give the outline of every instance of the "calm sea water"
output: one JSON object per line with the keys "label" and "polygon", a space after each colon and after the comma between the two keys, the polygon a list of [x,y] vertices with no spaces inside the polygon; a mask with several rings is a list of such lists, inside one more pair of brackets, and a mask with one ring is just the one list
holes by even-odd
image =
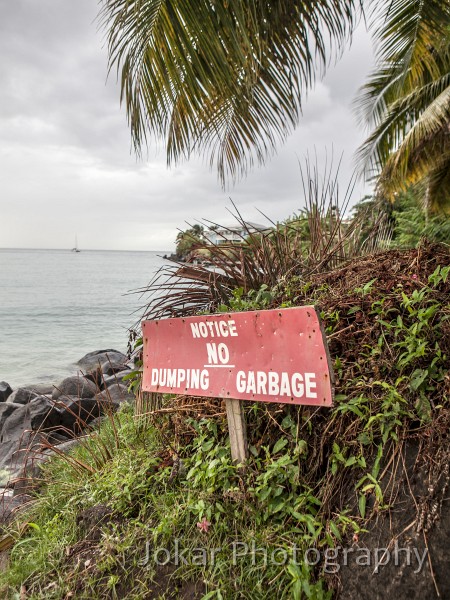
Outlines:
{"label": "calm sea water", "polygon": [[113,348],[125,353],[127,342],[127,329],[139,319],[139,313],[132,314],[146,302],[136,294],[127,295],[128,291],[144,287],[165,261],[159,257],[167,252],[83,251],[77,254],[66,250],[18,250],[0,249],[0,381],[6,381],[14,388],[29,383],[56,382],[75,370],[74,363],[86,353],[94,350]]}

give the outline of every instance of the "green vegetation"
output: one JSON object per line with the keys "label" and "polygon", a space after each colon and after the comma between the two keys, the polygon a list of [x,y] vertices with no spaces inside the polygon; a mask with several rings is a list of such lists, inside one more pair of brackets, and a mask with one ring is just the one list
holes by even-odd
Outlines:
{"label": "green vegetation", "polygon": [[[450,3],[446,0],[430,0],[420,3],[397,1],[393,2],[377,36],[378,44],[377,66],[358,98],[358,106],[361,119],[373,130],[360,150],[361,163],[377,177],[377,189],[379,194],[393,201],[397,193],[415,185],[426,211],[431,213],[450,212],[450,150],[448,131],[450,107],[450,28]],[[416,20],[412,27],[412,17],[415,12]]]}
{"label": "green vegetation", "polygon": [[165,139],[168,162],[187,158],[194,153],[204,153],[209,163],[216,166],[221,180],[237,178],[256,162],[261,163],[292,130],[298,122],[305,92],[314,82],[316,68],[324,68],[330,57],[329,37],[340,49],[358,20],[359,0],[337,2],[326,0],[285,0],[274,3],[263,0],[228,0],[222,3],[211,0],[177,0],[173,2],[102,0],[101,21],[107,31],[110,67],[118,71],[134,143],[138,150],[146,143],[149,135]]}
{"label": "green vegetation", "polygon": [[176,247],[175,254],[178,259],[183,259],[187,257],[193,249],[204,244],[204,227],[196,223],[195,225],[178,233],[176,239]]}
{"label": "green vegetation", "polygon": [[392,200],[395,193],[413,184],[419,184],[427,208],[448,210],[449,170],[449,40],[450,2],[446,0],[385,0],[377,2],[352,0],[285,0],[275,3],[262,0],[228,0],[224,2],[209,0],[179,0],[169,3],[153,1],[104,0],[100,18],[108,36],[109,66],[118,71],[133,139],[138,153],[150,135],[165,139],[168,162],[190,157],[194,152],[204,154],[211,166],[216,166],[222,183],[235,179],[257,163],[264,162],[300,121],[302,103],[308,90],[325,69],[332,55],[341,53],[363,14],[374,35],[377,51],[377,67],[358,97],[360,119],[373,130],[360,151],[361,164],[377,177],[379,192]]}
{"label": "green vegetation", "polygon": [[358,229],[358,244],[362,251],[372,250],[374,240],[379,247],[414,248],[424,239],[433,242],[450,243],[450,222],[447,215],[440,213],[429,214],[424,208],[420,195],[415,188],[411,187],[406,191],[400,192],[392,203],[377,197],[369,197],[365,198],[354,206],[352,214],[352,221],[358,221],[361,225]]}
{"label": "green vegetation", "polygon": [[[105,423],[99,432],[83,442],[70,457],[56,457],[45,467],[43,487],[33,507],[19,521],[28,520],[28,532],[13,523],[9,531],[18,539],[10,554],[10,568],[0,575],[0,596],[7,598],[88,598],[170,598],[327,599],[334,593],[337,546],[351,545],[353,537],[362,537],[374,518],[394,507],[397,482],[388,468],[397,458],[410,439],[423,439],[435,449],[441,446],[450,423],[448,384],[446,379],[450,340],[448,336],[450,268],[447,247],[423,244],[417,251],[392,251],[351,264],[349,268],[309,277],[308,282],[295,275],[273,287],[266,285],[255,291],[234,290],[221,310],[248,310],[313,303],[320,307],[337,378],[335,407],[331,409],[246,403],[250,457],[245,469],[231,464],[224,408],[220,400],[166,396],[162,408],[145,417],[137,417],[129,406]],[[304,557],[310,548],[323,558],[314,566]],[[445,459],[436,450],[433,463],[438,473],[445,472],[437,463]],[[413,526],[420,530],[422,516],[418,505]],[[422,457],[422,469],[432,468]],[[182,559],[174,559],[177,546]]]}
{"label": "green vegetation", "polygon": [[393,245],[400,247],[415,247],[424,238],[434,242],[450,243],[450,220],[447,215],[442,214],[427,214],[424,210],[413,191],[409,190],[410,191],[400,194],[393,204],[391,216],[393,224]]}

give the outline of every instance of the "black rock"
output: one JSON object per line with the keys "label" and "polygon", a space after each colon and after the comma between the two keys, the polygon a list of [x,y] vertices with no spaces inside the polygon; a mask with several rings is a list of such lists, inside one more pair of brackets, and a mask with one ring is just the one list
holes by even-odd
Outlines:
{"label": "black rock", "polygon": [[8,403],[9,402],[0,404],[0,436],[1,436],[4,423],[8,418],[16,409],[21,407],[22,406],[18,404]]}
{"label": "black rock", "polygon": [[60,409],[56,407],[54,402],[53,402],[45,396],[39,396],[32,400],[28,405],[30,413],[30,424],[33,431],[57,427],[61,425],[62,417],[62,413]]}
{"label": "black rock", "polygon": [[3,381],[1,382],[0,383],[0,402],[5,402],[12,393],[13,391],[9,384],[7,382]]}
{"label": "black rock", "polygon": [[29,384],[21,386],[23,387],[23,388],[34,392],[38,395],[51,395],[54,388],[53,384],[47,383],[41,383],[39,384]]}
{"label": "black rock", "polygon": [[26,504],[27,501],[32,499],[24,495],[15,497],[3,494],[0,497],[0,525],[4,525],[7,524],[16,516],[19,509]]}
{"label": "black rock", "polygon": [[5,408],[9,409],[4,414],[4,419],[0,418],[0,422],[2,422],[2,426],[0,440],[2,443],[6,442],[19,440],[25,430],[30,428],[30,414],[28,405],[22,405],[6,403],[6,404],[0,407],[0,411]]}
{"label": "black rock", "polygon": [[67,433],[62,430],[58,430],[56,431],[50,431],[48,434],[47,438],[49,442],[53,445],[56,445],[67,441],[72,439],[72,437],[67,431]]}
{"label": "black rock", "polygon": [[104,378],[102,388],[105,389],[110,387],[111,385],[116,384],[122,384],[122,381],[125,376],[130,374],[131,370],[125,370],[118,372],[108,377]]}
{"label": "black rock", "polygon": [[[32,493],[33,496],[42,483],[42,466],[56,453],[51,449],[47,448],[36,453],[28,453],[20,470],[16,473],[16,477],[13,482],[14,491],[13,496]],[[80,443],[78,439],[71,439],[63,438],[62,443],[55,442],[55,436],[62,437],[52,432],[51,435],[47,436],[48,441],[58,448],[58,453],[67,453]]]}
{"label": "black rock", "polygon": [[125,401],[129,402],[133,402],[135,398],[133,394],[129,392],[127,386],[122,384],[114,383],[109,386],[109,387],[99,394],[96,395],[96,398],[101,402],[120,404]]}
{"label": "black rock", "polygon": [[16,475],[21,466],[17,467],[17,464],[12,464],[12,458],[17,450],[18,448],[18,444],[17,440],[14,440],[6,442],[0,442],[0,470],[8,472],[8,476],[3,478],[3,486],[7,483],[7,479],[8,480]]}
{"label": "black rock", "polygon": [[44,396],[38,396],[25,405],[21,405],[12,403],[6,403],[0,407],[0,422],[2,426],[0,434],[0,442],[18,441],[24,438],[24,432],[27,430],[36,431],[49,428],[54,428],[60,426],[61,422],[61,412],[50,399]]}
{"label": "black rock", "polygon": [[53,391],[52,396],[53,400],[57,400],[62,396],[72,396],[80,398],[93,398],[98,390],[96,385],[82,376],[72,376],[63,380]]}
{"label": "black rock", "polygon": [[[42,450],[42,444],[46,439],[46,433],[30,431],[29,427],[26,431],[20,431],[20,427],[16,427],[16,433],[19,437],[14,438],[10,435],[11,439],[6,441],[0,442],[0,469],[8,470],[11,483],[19,474],[24,464],[30,457],[35,455],[35,451]],[[20,405],[16,413],[22,412],[28,407]],[[11,421],[16,416],[14,412],[10,417]],[[12,426],[7,430],[12,432]]]}
{"label": "black rock", "polygon": [[129,370],[128,366],[127,366],[126,362],[120,362],[106,361],[101,365],[101,369],[104,376],[110,376],[114,374],[125,370]]}
{"label": "black rock", "polygon": [[32,390],[27,388],[19,388],[10,395],[8,399],[8,403],[24,404],[28,404],[32,399],[37,397],[39,394]]}
{"label": "black rock", "polygon": [[64,404],[61,408],[61,422],[62,426],[76,433],[80,433],[85,427],[89,423],[94,419],[100,416],[102,412],[101,406],[95,398],[79,398],[74,397],[70,398],[64,398]]}
{"label": "black rock", "polygon": [[123,353],[113,349],[108,349],[91,352],[82,357],[77,363],[83,372],[87,373],[94,370],[105,362],[109,361],[112,363],[126,363],[128,359]]}
{"label": "black rock", "polygon": [[101,366],[98,366],[98,367],[90,371],[83,376],[88,380],[91,381],[100,389],[102,385],[103,381],[104,378],[102,373]]}

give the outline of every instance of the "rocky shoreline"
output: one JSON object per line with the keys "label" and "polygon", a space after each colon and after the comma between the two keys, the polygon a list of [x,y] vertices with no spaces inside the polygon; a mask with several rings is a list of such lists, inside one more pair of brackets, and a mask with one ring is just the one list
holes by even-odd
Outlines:
{"label": "rocky shoreline", "polygon": [[135,399],[128,391],[128,383],[122,380],[134,367],[126,355],[114,349],[106,349],[88,353],[77,362],[77,372],[61,381],[50,384],[32,384],[14,389],[6,382],[0,382],[0,523],[7,521],[13,510],[28,500],[27,488],[30,479],[39,469],[39,464],[48,457],[52,446],[58,446],[58,450],[67,451],[88,426],[92,427],[104,415],[116,411],[120,404]]}

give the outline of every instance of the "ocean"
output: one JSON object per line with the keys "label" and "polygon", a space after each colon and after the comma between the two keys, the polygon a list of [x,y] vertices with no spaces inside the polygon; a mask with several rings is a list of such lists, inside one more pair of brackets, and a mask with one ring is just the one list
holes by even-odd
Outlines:
{"label": "ocean", "polygon": [[167,262],[161,257],[168,252],[82,251],[78,253],[65,250],[0,249],[0,381],[7,381],[13,389],[26,384],[56,382],[76,371],[75,363],[88,352],[108,348],[125,352],[127,345],[127,329],[140,318],[145,299],[138,294],[128,292],[145,287],[159,268]]}

